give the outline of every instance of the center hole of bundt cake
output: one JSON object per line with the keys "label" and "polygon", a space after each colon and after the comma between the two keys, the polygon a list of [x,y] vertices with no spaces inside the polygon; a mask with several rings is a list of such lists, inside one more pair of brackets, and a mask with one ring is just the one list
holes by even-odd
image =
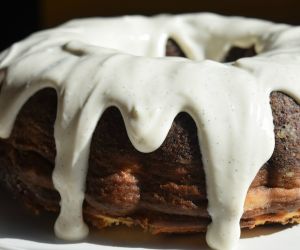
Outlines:
{"label": "center hole of bundt cake", "polygon": [[230,48],[230,49],[225,56],[223,60],[223,62],[232,62],[237,60],[241,58],[247,57],[251,57],[257,55],[254,45],[251,46],[247,48],[242,48],[234,46]]}
{"label": "center hole of bundt cake", "polygon": [[[229,50],[224,56],[222,62],[232,62],[245,57],[251,57],[257,55],[254,45],[251,46],[246,48],[236,47],[238,46],[232,46]],[[174,40],[170,38],[167,42],[166,47],[166,56],[168,56],[187,57],[186,55],[180,47]]]}

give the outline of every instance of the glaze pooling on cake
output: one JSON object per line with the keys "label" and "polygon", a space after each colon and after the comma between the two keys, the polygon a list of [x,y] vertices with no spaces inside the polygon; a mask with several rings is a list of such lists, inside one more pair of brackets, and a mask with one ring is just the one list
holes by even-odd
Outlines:
{"label": "glaze pooling on cake", "polygon": [[[16,117],[23,104],[38,90],[48,87],[56,89],[58,97],[58,108],[55,126],[55,138],[57,153],[53,181],[62,198],[60,215],[55,226],[55,232],[59,237],[67,239],[78,239],[87,235],[88,230],[82,219],[82,203],[84,199],[85,182],[91,138],[98,121],[106,108],[112,106],[118,107],[122,114],[130,140],[136,149],[145,153],[153,151],[162,144],[176,115],[182,111],[188,112],[197,123],[198,135],[206,175],[207,195],[209,202],[208,210],[212,220],[207,233],[208,244],[215,249],[234,249],[240,234],[239,222],[242,215],[245,196],[252,181],[260,168],[271,156],[274,149],[273,121],[269,99],[270,93],[276,90],[287,93],[299,102],[300,94],[300,86],[297,82],[300,77],[299,69],[300,61],[299,28],[283,25],[276,25],[269,22],[240,18],[227,18],[210,14],[194,14],[190,15],[146,17],[127,17],[103,19],[90,19],[70,22],[55,29],[39,32],[14,45],[0,56],[1,64],[2,86],[0,97],[0,118],[0,137],[9,138]],[[241,59],[231,64],[223,64],[206,59],[221,61],[232,45],[248,47],[254,44],[260,54],[254,57]],[[169,37],[173,37],[186,54],[195,61],[179,58],[154,58],[164,56],[166,42]],[[243,137],[243,146],[239,141]]]}

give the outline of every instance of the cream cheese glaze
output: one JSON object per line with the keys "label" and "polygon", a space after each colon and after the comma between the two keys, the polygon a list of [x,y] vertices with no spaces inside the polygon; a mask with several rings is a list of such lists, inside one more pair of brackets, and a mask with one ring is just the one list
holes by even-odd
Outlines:
{"label": "cream cheese glaze", "polygon": [[[146,153],[156,150],[164,141],[175,117],[181,111],[187,111],[196,122],[206,178],[208,205],[208,210],[212,220],[207,232],[207,242],[213,249],[228,250],[236,248],[240,233],[239,222],[243,212],[243,207],[248,188],[260,168],[272,155],[274,148],[273,118],[269,101],[270,93],[275,90],[285,92],[300,103],[300,28],[258,20],[238,17],[224,17],[207,13],[202,14],[162,15],[152,17],[130,16],[115,18],[96,18],[71,21],[59,27],[36,33],[24,40],[13,45],[0,55],[0,78],[1,82],[0,103],[0,137],[5,138],[10,136],[16,117],[22,106],[37,91],[49,86],[56,90],[58,98],[57,118],[55,124],[55,139],[57,151],[53,181],[61,196],[61,211],[55,225],[55,232],[58,237],[69,240],[78,240],[88,235],[88,229],[83,220],[82,208],[91,139],[97,123],[105,109],[110,106],[118,107],[123,117],[129,138],[136,149]],[[254,45],[259,54],[251,58],[244,58],[232,63],[224,64],[220,62],[232,45],[244,47]],[[164,57],[166,44],[169,37],[175,40],[190,59]]]}

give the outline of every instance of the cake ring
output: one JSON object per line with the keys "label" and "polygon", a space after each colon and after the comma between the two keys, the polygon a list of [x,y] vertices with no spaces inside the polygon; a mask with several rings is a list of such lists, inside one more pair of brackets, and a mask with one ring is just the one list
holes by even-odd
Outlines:
{"label": "cake ring", "polygon": [[[183,233],[207,231],[206,238],[210,247],[221,250],[232,249],[236,246],[240,235],[240,227],[252,228],[265,223],[300,223],[300,215],[300,28],[287,25],[239,17],[225,17],[213,14],[161,15],[152,17],[132,16],[75,20],[49,30],[38,32],[13,45],[0,55],[0,174],[3,184],[35,211],[60,211],[54,230],[58,237],[68,240],[82,239],[89,233],[86,222],[100,228],[115,224],[138,225],[153,233]],[[224,62],[233,47],[254,48],[256,55]]]}

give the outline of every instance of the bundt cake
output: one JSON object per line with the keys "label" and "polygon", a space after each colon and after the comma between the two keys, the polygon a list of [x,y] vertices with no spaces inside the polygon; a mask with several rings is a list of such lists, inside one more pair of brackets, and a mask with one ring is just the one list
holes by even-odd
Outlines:
{"label": "bundt cake", "polygon": [[221,250],[234,249],[240,236],[240,227],[250,228],[267,223],[300,223],[300,43],[300,28],[287,25],[239,17],[225,17],[207,13],[202,14],[164,15],[149,17],[136,16],[113,18],[97,18],[72,21],[56,28],[36,33],[10,47],[0,55],[0,182],[34,211],[51,211],[60,213],[55,224],[55,232],[58,237],[69,240],[84,238],[89,233],[85,222],[100,228],[116,224],[137,225],[153,233],[174,233],[207,232],[206,240],[210,247]]}

